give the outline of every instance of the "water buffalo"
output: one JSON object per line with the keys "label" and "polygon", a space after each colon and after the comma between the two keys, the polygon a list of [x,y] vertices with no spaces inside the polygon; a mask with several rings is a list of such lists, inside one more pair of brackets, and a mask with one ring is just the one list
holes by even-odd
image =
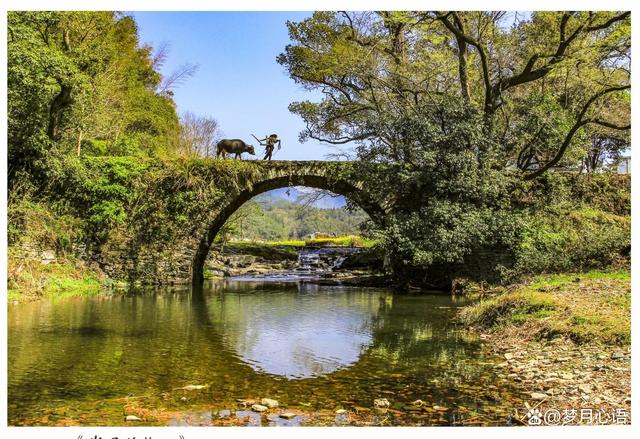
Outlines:
{"label": "water buffalo", "polygon": [[217,145],[216,158],[222,156],[223,160],[225,158],[227,153],[231,154],[235,154],[235,159],[241,158],[242,153],[246,152],[252,155],[255,155],[255,151],[253,146],[247,144],[243,141],[239,139],[222,139]]}

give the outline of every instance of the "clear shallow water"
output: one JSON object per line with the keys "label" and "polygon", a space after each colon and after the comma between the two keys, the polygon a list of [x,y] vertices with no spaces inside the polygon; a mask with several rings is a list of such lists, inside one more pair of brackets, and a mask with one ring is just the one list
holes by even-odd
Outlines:
{"label": "clear shallow water", "polygon": [[[413,424],[456,423],[479,418],[485,423],[504,424],[517,399],[493,373],[492,358],[483,358],[478,340],[453,325],[452,318],[463,303],[446,296],[401,296],[384,290],[314,285],[302,282],[258,282],[225,281],[206,284],[202,291],[148,291],[136,295],[71,299],[10,305],[8,314],[9,424],[86,424],[111,425],[123,423],[123,411],[135,404],[137,409],[173,412],[237,409],[236,399],[270,397],[286,407],[313,410],[342,408],[359,411],[372,407],[375,398],[387,398],[396,412],[392,422]],[[419,399],[446,409],[423,411],[409,410],[411,401]],[[150,415],[151,423],[170,423],[167,417]],[[186,385],[203,385],[207,387],[197,391],[178,390]]]}

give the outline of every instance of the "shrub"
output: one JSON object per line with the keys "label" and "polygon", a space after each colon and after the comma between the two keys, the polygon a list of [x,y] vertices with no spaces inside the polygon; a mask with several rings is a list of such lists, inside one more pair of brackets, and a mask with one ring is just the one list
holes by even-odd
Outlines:
{"label": "shrub", "polygon": [[590,208],[573,210],[549,210],[525,216],[525,228],[519,245],[516,249],[516,258],[513,275],[570,271],[580,271],[611,266],[629,256],[630,242],[630,217],[617,215]]}

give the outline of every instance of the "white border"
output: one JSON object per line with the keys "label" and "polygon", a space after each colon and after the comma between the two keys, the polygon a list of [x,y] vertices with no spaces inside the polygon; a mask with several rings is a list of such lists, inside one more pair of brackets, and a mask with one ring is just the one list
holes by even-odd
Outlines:
{"label": "white border", "polygon": [[[413,1],[347,0],[301,1],[285,0],[236,0],[232,2],[216,0],[183,0],[172,2],[160,0],[94,0],[90,2],[75,0],[4,0],[0,6],[1,13],[0,54],[2,61],[0,84],[4,96],[0,102],[0,115],[7,115],[7,53],[6,10],[118,10],[127,11],[206,10],[265,11],[269,10],[292,11],[325,10],[378,10],[382,9],[409,10],[479,10],[632,10],[632,39],[635,44],[638,40],[638,31],[635,18],[640,6],[639,0],[578,1],[556,0],[520,1],[496,0],[476,1],[450,0]],[[256,434],[255,430],[243,427],[206,428],[190,427],[64,427],[7,427],[7,325],[6,289],[7,263],[6,223],[7,117],[2,117],[0,128],[0,148],[2,155],[0,166],[0,188],[2,195],[0,225],[3,230],[0,240],[0,270],[3,295],[0,316],[0,339],[2,343],[0,355],[0,431],[3,437],[38,437],[74,439],[81,435],[86,439],[97,436],[103,439],[144,437],[177,439],[180,434],[187,439],[217,436],[236,438]],[[632,427],[579,427],[505,428],[464,427],[434,428],[427,427],[359,428],[308,427],[289,429],[262,428],[257,434],[268,437],[296,437],[301,434],[317,437],[331,435],[349,436],[360,434],[375,438],[400,435],[414,437],[436,436],[519,437],[559,436],[575,433],[583,437],[630,436],[634,430],[640,430],[640,406],[638,406],[637,361],[632,361]],[[638,208],[632,202],[632,352],[637,352],[638,323],[636,270],[639,244],[637,229]],[[632,86],[632,126],[638,126],[638,91]],[[640,158],[635,157],[631,165],[632,174],[637,176],[640,171]],[[632,178],[632,199],[638,195],[637,178]],[[632,49],[632,71],[638,71],[636,51]],[[632,136],[632,151],[636,149],[635,136]]]}

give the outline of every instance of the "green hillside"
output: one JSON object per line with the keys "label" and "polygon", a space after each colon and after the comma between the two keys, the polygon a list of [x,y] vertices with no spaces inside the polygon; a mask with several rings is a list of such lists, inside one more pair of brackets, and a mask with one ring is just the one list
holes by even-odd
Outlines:
{"label": "green hillside", "polygon": [[275,200],[267,202],[263,202],[252,200],[243,205],[230,219],[225,226],[223,239],[276,240],[299,239],[314,233],[324,233],[337,236],[355,235],[360,233],[360,224],[367,219],[367,215],[361,210],[350,211],[345,208],[335,208],[325,209],[311,206],[307,206],[286,200]]}

